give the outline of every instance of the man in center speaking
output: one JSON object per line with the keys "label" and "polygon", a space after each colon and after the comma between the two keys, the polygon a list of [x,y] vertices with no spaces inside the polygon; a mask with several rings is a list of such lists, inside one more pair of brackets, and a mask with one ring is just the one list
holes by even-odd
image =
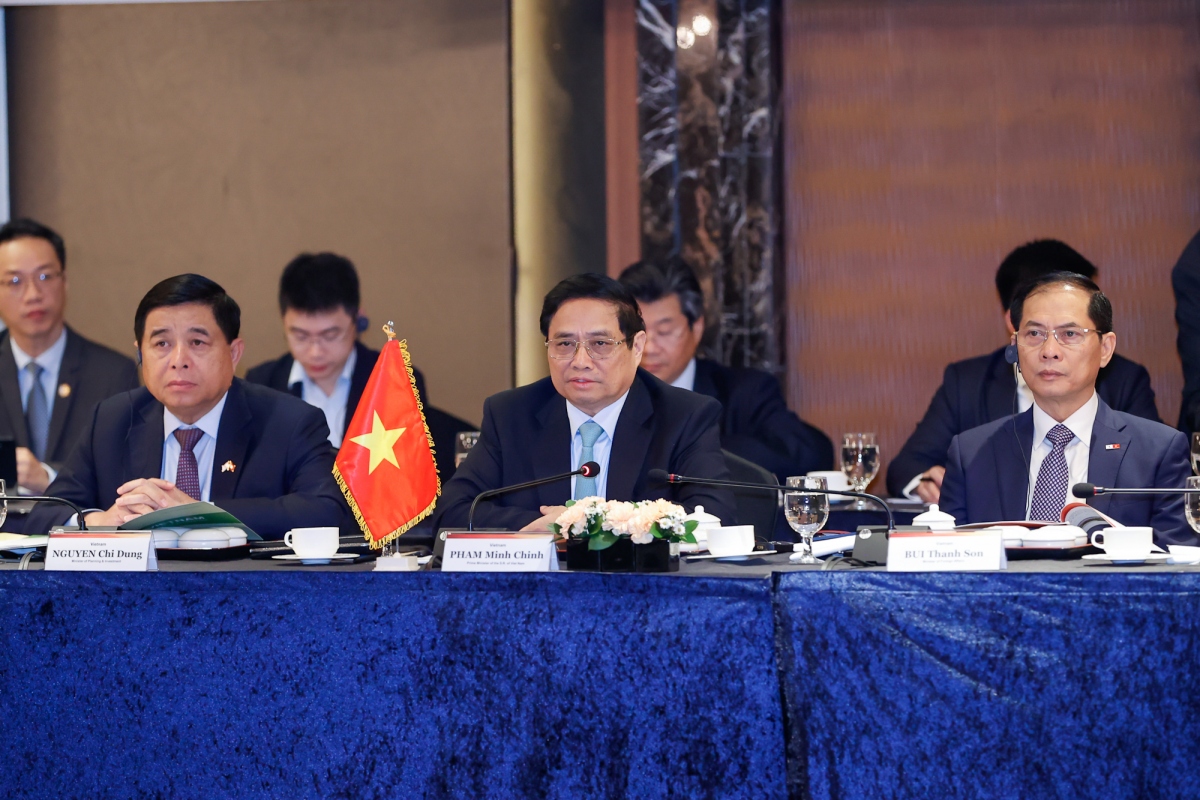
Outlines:
{"label": "man in center speaking", "polygon": [[691,511],[698,504],[728,523],[735,523],[733,498],[726,490],[699,485],[664,485],[649,481],[648,472],[654,469],[700,478],[729,478],[719,439],[720,404],[711,398],[667,385],[639,367],[647,336],[635,297],[620,283],[603,275],[583,274],[564,279],[545,296],[539,324],[546,341],[550,378],[492,396],[485,403],[479,441],[445,488],[435,514],[434,527],[465,527],[470,503],[481,492],[570,471],[591,460],[602,467],[596,479],[579,476],[481,501],[475,512],[474,526],[510,530],[546,530],[562,511],[568,499],[594,495],[616,500],[671,499]]}

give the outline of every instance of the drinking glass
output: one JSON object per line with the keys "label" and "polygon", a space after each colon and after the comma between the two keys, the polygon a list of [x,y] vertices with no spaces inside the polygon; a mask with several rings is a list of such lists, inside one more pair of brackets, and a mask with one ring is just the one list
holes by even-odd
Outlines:
{"label": "drinking glass", "polygon": [[[879,449],[874,432],[865,433],[847,433],[843,435],[841,462],[841,467],[851,485],[851,491],[864,492],[866,488],[877,475],[879,468]],[[852,508],[859,511],[871,508],[865,499],[859,497]]]}
{"label": "drinking glass", "polygon": [[457,469],[465,460],[469,452],[477,443],[480,435],[480,431],[461,431],[456,434],[455,451],[455,468]]}
{"label": "drinking glass", "polygon": [[1200,534],[1200,476],[1188,476],[1186,483],[1186,488],[1198,490],[1197,493],[1189,493],[1184,495],[1185,501],[1185,509],[1187,521],[1194,531]]}
{"label": "drinking glass", "polygon": [[[784,496],[785,516],[790,527],[802,537],[802,549],[797,553],[793,553],[790,559],[792,563],[807,564],[816,564],[821,563],[812,553],[812,537],[828,522],[829,512],[828,495],[821,493],[805,493],[802,489],[827,489],[826,479],[821,477],[794,476],[787,478],[786,484],[789,489]],[[802,491],[791,491],[792,487]]]}
{"label": "drinking glass", "polygon": [[1194,475],[1200,475],[1200,432],[1192,433],[1191,444],[1191,462]]}
{"label": "drinking glass", "polygon": [[0,499],[0,513],[0,526],[2,526],[6,520],[8,509],[7,503],[6,482],[2,479],[0,479]]}

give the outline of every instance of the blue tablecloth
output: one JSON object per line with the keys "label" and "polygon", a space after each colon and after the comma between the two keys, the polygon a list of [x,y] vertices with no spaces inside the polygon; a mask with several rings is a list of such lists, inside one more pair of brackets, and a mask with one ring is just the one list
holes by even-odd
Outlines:
{"label": "blue tablecloth", "polygon": [[1200,669],[1200,574],[1092,573],[1080,569],[1067,573],[948,574],[792,573],[778,578],[779,636],[789,730],[789,783],[794,795],[816,798],[1194,798],[1200,796]]}
{"label": "blue tablecloth", "polygon": [[0,606],[6,614],[0,660],[0,796],[72,798],[441,797],[783,797],[785,792],[784,734],[769,579],[583,574],[514,575],[233,572],[137,574],[0,572]]}

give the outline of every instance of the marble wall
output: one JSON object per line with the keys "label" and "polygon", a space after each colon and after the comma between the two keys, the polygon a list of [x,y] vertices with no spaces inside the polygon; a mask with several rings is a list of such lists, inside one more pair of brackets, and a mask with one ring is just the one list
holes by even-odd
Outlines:
{"label": "marble wall", "polygon": [[776,311],[782,283],[777,278],[777,199],[772,32],[773,16],[771,0],[637,0],[638,90],[642,257],[658,258],[677,250],[695,269],[709,299],[710,353],[724,363],[754,366],[778,372],[782,366],[781,319]]}

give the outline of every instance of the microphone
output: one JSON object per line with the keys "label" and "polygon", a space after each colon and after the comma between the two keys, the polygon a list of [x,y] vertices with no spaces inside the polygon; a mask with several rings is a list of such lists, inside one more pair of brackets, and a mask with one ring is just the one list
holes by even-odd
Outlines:
{"label": "microphone", "polygon": [[1108,494],[1200,494],[1200,489],[1174,488],[1161,489],[1157,488],[1108,488],[1096,486],[1090,483],[1078,483],[1072,486],[1072,496],[1079,498],[1084,498]]}
{"label": "microphone", "polygon": [[80,531],[87,531],[83,510],[78,506],[72,502],[62,498],[49,496],[9,496],[6,492],[0,496],[0,503],[2,503],[4,517],[0,517],[0,522],[7,516],[8,508],[8,500],[21,501],[46,502],[55,503],[67,506],[74,510],[77,516],[78,526]]}
{"label": "microphone", "polygon": [[476,507],[480,500],[511,492],[534,487],[548,483],[570,478],[577,475],[587,478],[595,477],[601,472],[598,462],[590,461],[585,463],[575,470],[564,474],[556,475],[519,484],[492,489],[479,493],[473,500],[469,509],[467,531],[473,531],[473,517]]}
{"label": "microphone", "polygon": [[882,507],[888,518],[888,534],[894,533],[896,529],[892,512],[884,500],[878,496],[859,492],[812,489],[774,485],[691,477],[669,473],[661,469],[653,469],[647,472],[648,479],[655,482],[672,484],[693,483],[731,488],[738,488],[765,491],[816,493],[829,495],[857,497],[872,500]]}

